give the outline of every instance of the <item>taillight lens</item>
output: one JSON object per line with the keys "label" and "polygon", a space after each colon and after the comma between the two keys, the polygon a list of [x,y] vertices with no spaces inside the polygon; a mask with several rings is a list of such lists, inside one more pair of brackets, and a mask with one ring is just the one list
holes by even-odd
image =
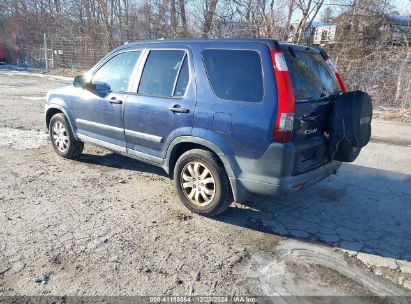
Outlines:
{"label": "taillight lens", "polygon": [[347,92],[347,89],[341,77],[335,64],[334,64],[330,58],[327,58],[326,60],[327,64],[331,67],[332,71],[334,72],[339,85],[341,89],[342,90],[340,91]]}
{"label": "taillight lens", "polygon": [[293,89],[290,76],[284,55],[280,50],[272,50],[271,54],[274,71],[276,79],[278,100],[277,114],[273,134],[273,139],[280,142],[286,142],[291,140],[294,122],[294,111],[295,101]]}

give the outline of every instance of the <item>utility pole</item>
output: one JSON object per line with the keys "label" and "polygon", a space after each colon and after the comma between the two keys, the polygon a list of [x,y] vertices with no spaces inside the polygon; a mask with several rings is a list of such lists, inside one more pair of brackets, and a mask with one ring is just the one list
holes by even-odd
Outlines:
{"label": "utility pole", "polygon": [[46,33],[44,33],[44,49],[45,65],[45,69],[47,73],[48,71],[48,65],[47,50],[47,46]]}

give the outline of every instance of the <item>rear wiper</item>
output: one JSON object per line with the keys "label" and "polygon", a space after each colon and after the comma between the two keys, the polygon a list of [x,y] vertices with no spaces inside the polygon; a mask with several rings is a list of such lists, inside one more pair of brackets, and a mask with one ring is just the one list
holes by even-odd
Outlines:
{"label": "rear wiper", "polygon": [[327,96],[322,97],[321,96],[320,101],[327,100],[333,101],[338,98],[341,94],[342,92],[340,91],[336,91],[338,92],[335,92]]}

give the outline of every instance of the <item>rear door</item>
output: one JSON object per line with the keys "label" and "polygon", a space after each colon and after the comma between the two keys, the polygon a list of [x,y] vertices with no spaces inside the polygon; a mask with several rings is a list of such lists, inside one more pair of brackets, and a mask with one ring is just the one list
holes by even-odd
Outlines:
{"label": "rear door", "polygon": [[162,49],[158,48],[145,50],[143,64],[139,67],[138,78],[125,104],[124,113],[125,134],[128,152],[137,156],[141,153],[163,158],[170,141],[177,136],[190,135],[192,130],[195,101],[195,94],[190,65],[191,57],[188,49],[181,48],[175,49]]}
{"label": "rear door", "polygon": [[295,98],[295,114],[293,136],[293,141],[302,141],[310,138],[322,136],[326,130],[332,101],[341,90],[335,75],[326,62],[319,53],[311,49],[308,50],[287,48],[283,51],[284,53],[292,82]]}

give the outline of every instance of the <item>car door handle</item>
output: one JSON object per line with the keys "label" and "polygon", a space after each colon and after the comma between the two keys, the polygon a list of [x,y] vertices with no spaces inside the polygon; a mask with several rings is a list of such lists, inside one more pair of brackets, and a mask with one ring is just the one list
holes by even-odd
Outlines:
{"label": "car door handle", "polygon": [[115,104],[122,104],[123,101],[119,99],[118,99],[115,97],[110,97],[112,98],[108,100],[110,103]]}
{"label": "car door handle", "polygon": [[182,108],[180,105],[176,104],[169,108],[170,111],[178,113],[188,113],[189,111],[190,110],[186,108]]}

